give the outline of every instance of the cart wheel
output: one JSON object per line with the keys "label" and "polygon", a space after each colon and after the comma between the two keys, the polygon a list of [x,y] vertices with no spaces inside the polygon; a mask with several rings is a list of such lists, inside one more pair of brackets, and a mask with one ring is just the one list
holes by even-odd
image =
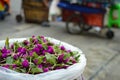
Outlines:
{"label": "cart wheel", "polygon": [[73,14],[75,15],[70,16],[68,19],[66,23],[66,27],[67,31],[68,32],[72,34],[80,34],[83,30],[84,22],[81,16],[80,17],[80,13],[79,15]]}
{"label": "cart wheel", "polygon": [[108,39],[112,39],[114,36],[114,32],[112,30],[108,30],[106,33],[106,36]]}
{"label": "cart wheel", "polygon": [[22,20],[22,17],[19,13],[17,16],[16,14],[16,20],[19,24]]}

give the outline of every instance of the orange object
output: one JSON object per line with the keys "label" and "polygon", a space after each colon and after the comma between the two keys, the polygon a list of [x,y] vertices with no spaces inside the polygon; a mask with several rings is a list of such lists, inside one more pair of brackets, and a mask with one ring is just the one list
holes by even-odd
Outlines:
{"label": "orange object", "polygon": [[92,26],[96,26],[103,27],[104,15],[105,14],[89,14],[86,13],[82,14],[86,23],[87,24]]}

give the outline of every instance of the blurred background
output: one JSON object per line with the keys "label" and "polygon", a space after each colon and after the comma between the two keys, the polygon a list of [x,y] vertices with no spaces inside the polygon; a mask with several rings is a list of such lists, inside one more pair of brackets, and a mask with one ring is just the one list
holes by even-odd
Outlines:
{"label": "blurred background", "polygon": [[60,0],[62,1],[56,0],[6,0],[3,2],[5,0],[0,0],[0,40],[3,40],[7,38],[5,37],[13,38],[17,38],[30,37],[33,35],[42,35],[52,37],[57,39],[68,43],[81,49],[86,56],[87,60],[87,64],[83,74],[85,80],[120,80],[119,71],[120,73],[120,28],[120,5],[119,0],[113,0],[115,1],[107,0]]}

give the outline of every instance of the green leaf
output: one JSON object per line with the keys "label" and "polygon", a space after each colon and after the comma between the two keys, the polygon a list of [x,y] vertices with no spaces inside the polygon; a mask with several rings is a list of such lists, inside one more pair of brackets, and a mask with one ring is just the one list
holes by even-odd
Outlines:
{"label": "green leaf", "polygon": [[2,53],[0,50],[0,55],[1,57]]}
{"label": "green leaf", "polygon": [[53,45],[55,53],[59,53],[57,54],[61,53],[62,53],[62,52],[59,47],[60,46],[56,45],[54,47]]}
{"label": "green leaf", "polygon": [[17,42],[15,42],[13,47],[14,51],[15,53],[19,47],[19,43]]}
{"label": "green leaf", "polygon": [[21,72],[26,73],[26,69],[20,69]]}
{"label": "green leaf", "polygon": [[21,65],[22,59],[19,59],[15,61],[14,64],[19,65]]}
{"label": "green leaf", "polygon": [[75,61],[76,59],[78,63],[80,55],[78,55],[74,57],[75,59]]}
{"label": "green leaf", "polygon": [[73,63],[69,61],[70,62],[67,62],[68,65],[72,65]]}
{"label": "green leaf", "polygon": [[33,39],[31,38],[29,38],[30,43],[32,43]]}
{"label": "green leaf", "polygon": [[38,64],[42,63],[44,58],[44,56],[40,56],[36,59],[38,59]]}
{"label": "green leaf", "polygon": [[43,41],[40,37],[39,35],[37,38],[40,44],[41,43],[42,45]]}
{"label": "green leaf", "polygon": [[56,58],[57,57],[53,54],[46,53],[46,55],[45,56],[47,61],[51,64],[56,64],[57,63]]}
{"label": "green leaf", "polygon": [[68,53],[64,53],[64,59],[66,59],[70,57],[71,55]]}
{"label": "green leaf", "polygon": [[80,54],[76,51],[72,51],[71,53],[70,51],[71,56],[74,56]]}
{"label": "green leaf", "polygon": [[10,57],[7,57],[6,60],[6,64],[12,64],[13,63],[13,59],[10,55]]}
{"label": "green leaf", "polygon": [[35,52],[34,51],[33,55],[35,58],[39,57],[37,53]]}
{"label": "green leaf", "polygon": [[33,74],[36,73],[44,72],[43,71],[43,70],[39,68],[35,67],[37,68],[32,68],[31,71]]}
{"label": "green leaf", "polygon": [[9,48],[9,38],[7,38],[5,42],[5,46],[8,50]]}
{"label": "green leaf", "polygon": [[43,48],[46,50],[47,50],[48,46],[46,44],[42,43]]}
{"label": "green leaf", "polygon": [[26,69],[22,68],[24,69],[18,68],[16,68],[15,71],[19,72],[26,73]]}
{"label": "green leaf", "polygon": [[33,68],[37,66],[35,64],[31,62],[30,65],[31,68]]}

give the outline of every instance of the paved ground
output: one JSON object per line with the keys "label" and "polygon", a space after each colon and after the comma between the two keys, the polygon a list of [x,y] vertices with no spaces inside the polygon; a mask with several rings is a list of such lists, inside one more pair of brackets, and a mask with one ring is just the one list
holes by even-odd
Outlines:
{"label": "paved ground", "polygon": [[[120,80],[120,74],[119,76],[120,68],[120,34],[120,30],[116,29],[114,29],[116,35],[114,39],[113,40],[109,40],[105,38],[99,37],[98,35],[92,34],[87,33],[79,35],[71,35],[67,33],[65,27],[65,23],[56,23],[58,22],[51,23],[51,27],[43,27],[37,24],[27,24],[23,22],[19,24],[15,22],[15,15],[20,11],[16,9],[19,8],[16,6],[19,6],[15,4],[13,5],[12,6],[12,12],[13,12],[11,16],[7,17],[5,21],[0,21],[0,40],[2,40],[6,38],[7,37],[12,38],[16,38],[29,37],[33,35],[42,35],[52,37],[66,42],[80,48],[86,56],[87,60],[87,65],[85,69],[84,74],[86,80]],[[13,2],[15,0],[11,0],[12,2],[12,3],[16,3],[18,4],[16,0],[16,2]]]}

